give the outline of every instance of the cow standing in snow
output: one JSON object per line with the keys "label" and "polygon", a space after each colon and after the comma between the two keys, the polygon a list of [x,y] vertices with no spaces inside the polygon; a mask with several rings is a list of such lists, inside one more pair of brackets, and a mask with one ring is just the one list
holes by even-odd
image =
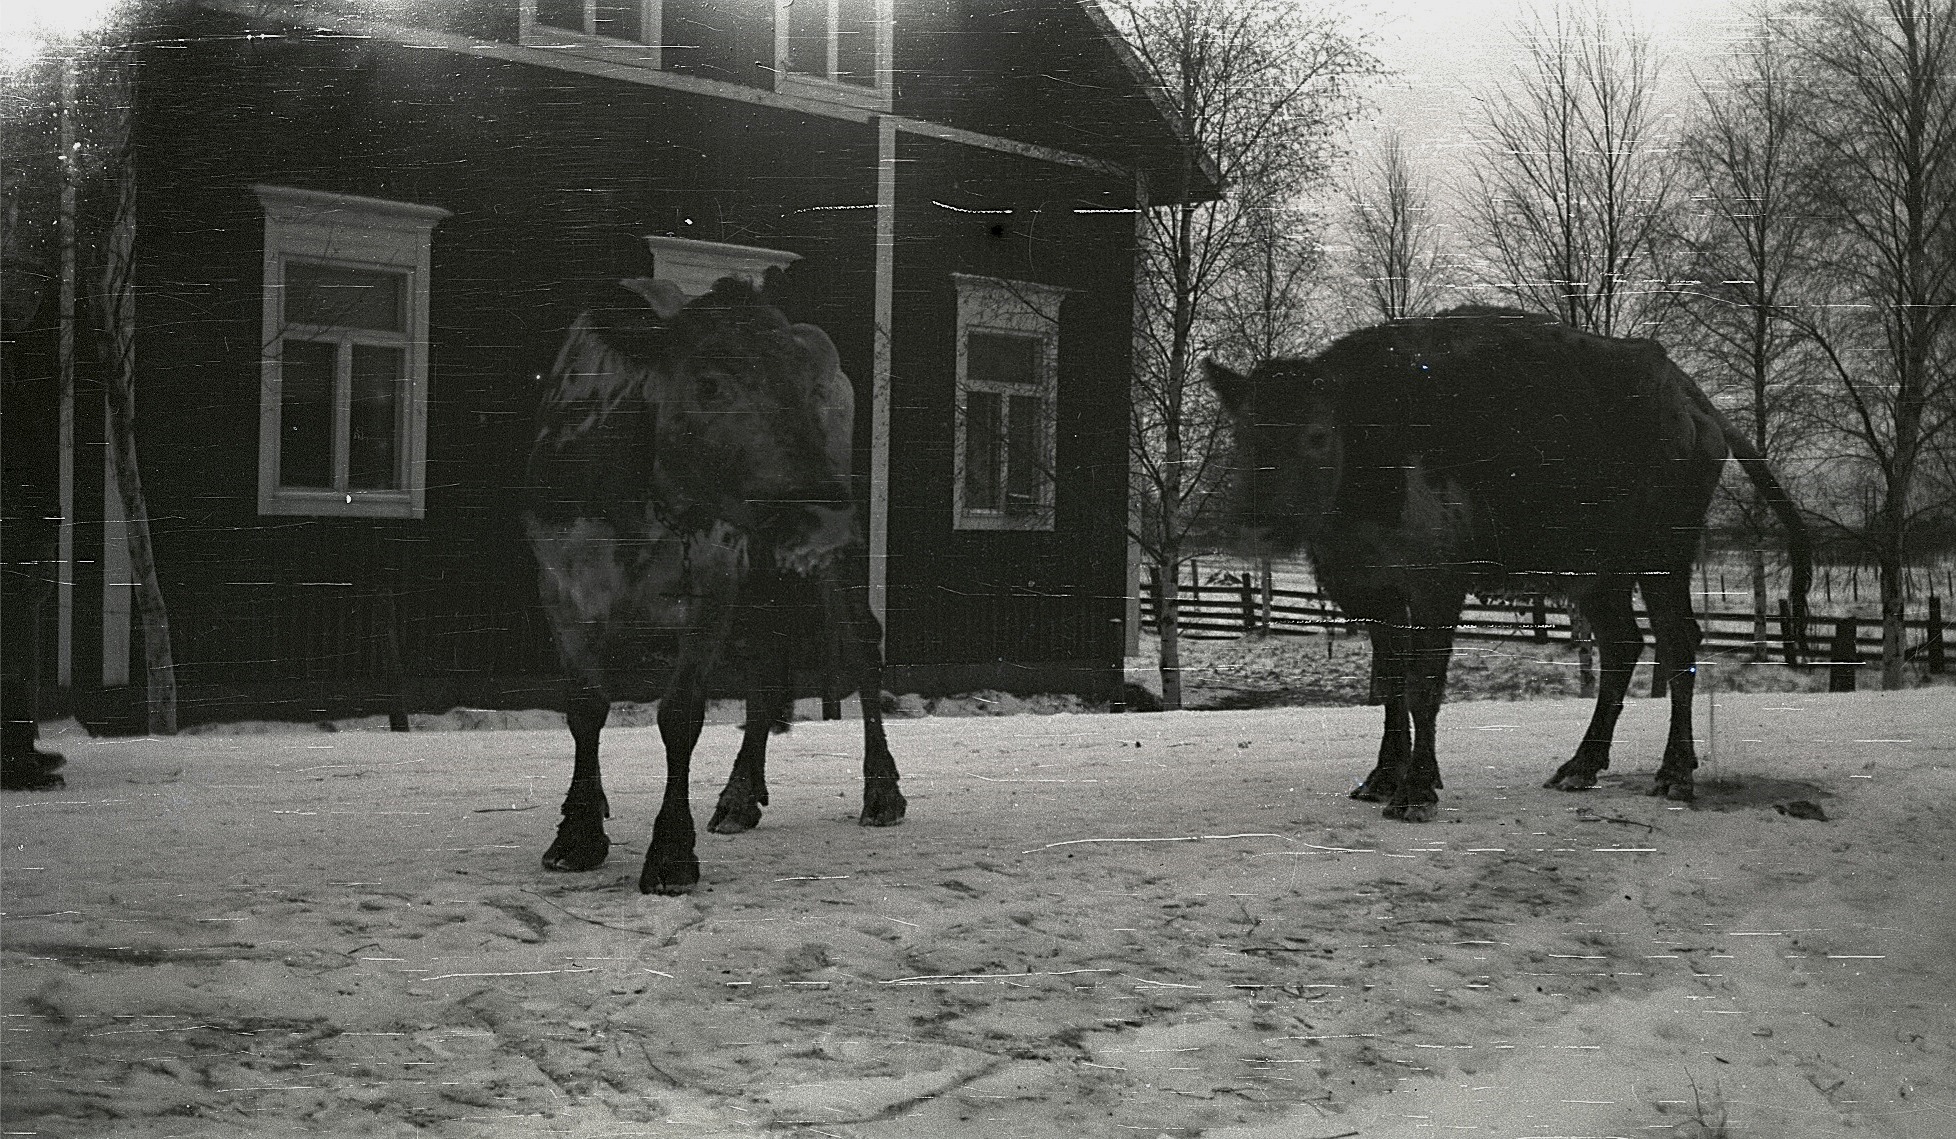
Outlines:
{"label": "cow standing in snow", "polygon": [[1466,593],[1518,589],[1567,595],[1590,622],[1603,659],[1596,709],[1577,751],[1546,783],[1564,791],[1593,787],[1608,762],[1614,727],[1643,642],[1630,600],[1633,585],[1643,593],[1672,702],[1667,745],[1651,794],[1682,801],[1694,797],[1691,699],[1700,632],[1690,601],[1690,573],[1723,463],[1734,455],[1785,526],[1790,545],[1795,630],[1804,630],[1811,558],[1801,518],[1761,456],[1654,342],[1587,335],[1537,315],[1474,306],[1349,334],[1312,359],[1271,360],[1244,377],[1211,362],[1208,377],[1234,422],[1237,494],[1231,525],[1243,553],[1261,556],[1308,553],[1322,588],[1347,616],[1367,624],[1385,702],[1385,725],[1378,762],[1353,797],[1386,802],[1386,816],[1422,822],[1436,817],[1440,776],[1433,737],[1454,635]]}
{"label": "cow standing in snow", "polygon": [[863,826],[899,824],[906,808],[881,721],[881,628],[866,604],[865,557],[849,482],[854,395],[828,336],[811,325],[791,324],[747,283],[727,278],[692,303],[667,282],[640,279],[577,316],[554,365],[529,466],[532,500],[523,521],[540,569],[540,590],[569,679],[568,718],[575,745],[575,767],[555,839],[542,860],[552,870],[581,871],[601,865],[610,848],[597,746],[611,703],[609,676],[646,665],[651,648],[675,648],[657,718],[668,761],[665,791],[639,882],[642,893],[678,894],[691,890],[700,877],[688,794],[690,757],[703,725],[707,674],[724,657],[741,666],[748,692],[744,741],[708,827],[729,834],[754,827],[767,800],[764,764],[768,734],[785,729],[796,671],[853,672],[865,728]]}

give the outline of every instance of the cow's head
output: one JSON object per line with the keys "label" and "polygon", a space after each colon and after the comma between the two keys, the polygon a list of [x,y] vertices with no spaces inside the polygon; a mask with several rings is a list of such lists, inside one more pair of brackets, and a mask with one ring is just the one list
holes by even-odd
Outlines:
{"label": "cow's head", "polygon": [[621,283],[645,303],[634,311],[604,313],[608,325],[594,330],[642,376],[644,400],[655,407],[655,493],[666,507],[694,518],[709,517],[730,523],[749,535],[750,549],[770,551],[778,565],[804,573],[824,565],[855,537],[855,516],[848,478],[852,456],[853,392],[830,339],[814,326],[791,324],[748,283],[730,277],[690,303],[670,283],[640,279]]}
{"label": "cow's head", "polygon": [[1309,360],[1273,360],[1244,376],[1211,360],[1205,363],[1206,376],[1232,421],[1235,447],[1230,469],[1233,486],[1228,532],[1239,551],[1252,556],[1288,556],[1322,534],[1336,506],[1344,449],[1333,403],[1325,395],[1325,385]]}

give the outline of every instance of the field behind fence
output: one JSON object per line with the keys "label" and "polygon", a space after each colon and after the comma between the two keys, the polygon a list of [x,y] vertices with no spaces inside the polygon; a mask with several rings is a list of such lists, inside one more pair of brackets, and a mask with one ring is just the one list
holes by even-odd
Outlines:
{"label": "field behind fence", "polygon": [[[1196,639],[1230,639],[1255,631],[1286,636],[1356,632],[1355,625],[1313,586],[1308,569],[1280,564],[1272,569],[1271,588],[1265,590],[1260,572],[1246,568],[1210,568],[1179,584],[1179,628],[1184,636]],[[1456,634],[1458,638],[1567,642],[1574,639],[1571,610],[1564,601],[1540,595],[1470,596]],[[1882,633],[1879,618],[1842,598],[1837,610],[1827,611],[1817,589],[1809,596],[1808,663],[1879,658]],[[1706,586],[1695,597],[1706,653],[1750,650],[1759,644],[1753,611],[1730,608],[1730,591]],[[1944,636],[1940,596],[1911,599],[1904,624],[1905,658],[1926,662],[1934,673],[1944,671]],[[1788,602],[1781,597],[1765,625],[1765,653],[1775,658],[1785,658],[1791,622]],[[1144,586],[1141,599],[1144,629],[1156,633],[1155,590]],[[1640,628],[1650,637],[1649,619],[1640,602],[1636,610]]]}

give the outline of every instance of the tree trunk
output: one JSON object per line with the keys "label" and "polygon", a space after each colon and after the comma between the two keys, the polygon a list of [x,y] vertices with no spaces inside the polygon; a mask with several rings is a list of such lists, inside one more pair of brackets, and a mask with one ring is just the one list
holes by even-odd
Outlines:
{"label": "tree trunk", "polygon": [[156,567],[136,449],[134,416],[135,320],[133,288],[135,219],[135,180],[133,164],[125,145],[112,171],[113,221],[102,247],[101,294],[98,299],[111,437],[109,443],[118,491],[122,500],[132,573],[136,579],[136,605],[143,633],[148,732],[167,735],[177,732],[176,686],[168,614]]}
{"label": "tree trunk", "polygon": [[1889,692],[1904,687],[1904,601],[1902,593],[1902,569],[1900,542],[1893,542],[1881,551],[1880,578],[1879,584],[1882,628],[1882,689]]}
{"label": "tree trunk", "polygon": [[1183,705],[1182,681],[1179,645],[1179,567],[1172,563],[1165,565],[1158,563],[1151,570],[1151,588],[1153,592],[1160,652],[1159,668],[1162,684],[1162,702],[1164,710],[1180,710]]}

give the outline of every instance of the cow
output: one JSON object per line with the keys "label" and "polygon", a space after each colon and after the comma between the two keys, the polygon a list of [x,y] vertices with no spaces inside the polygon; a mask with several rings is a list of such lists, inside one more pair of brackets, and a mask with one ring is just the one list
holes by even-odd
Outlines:
{"label": "cow", "polygon": [[522,521],[539,568],[539,590],[567,676],[567,720],[575,745],[574,769],[555,838],[542,858],[550,871],[586,871],[603,864],[609,849],[598,749],[616,681],[663,658],[667,678],[656,716],[667,759],[664,794],[638,884],[642,893],[684,894],[699,881],[688,766],[704,720],[708,678],[723,659],[740,667],[747,697],[743,741],[708,828],[734,834],[755,826],[766,803],[765,754],[769,733],[785,729],[798,670],[849,674],[860,693],[865,744],[862,825],[900,824],[907,808],[881,719],[881,627],[867,606],[866,561],[850,482],[853,393],[831,340],[816,326],[791,323],[748,282],[729,277],[690,303],[670,282],[626,280],[575,316],[551,370],[528,467],[529,498]]}
{"label": "cow", "polygon": [[1734,456],[1779,518],[1789,541],[1796,646],[1805,624],[1811,557],[1802,518],[1762,457],[1655,342],[1589,334],[1520,311],[1475,306],[1379,325],[1347,335],[1313,358],[1269,360],[1245,376],[1208,360],[1206,374],[1234,429],[1233,498],[1227,529],[1240,552],[1257,556],[1308,555],[1323,591],[1370,635],[1386,720],[1377,763],[1352,797],[1385,803],[1385,816],[1415,823],[1435,819],[1441,782],[1434,735],[1454,634],[1466,594],[1522,590],[1566,595],[1590,624],[1603,659],[1595,710],[1578,748],[1545,785],[1571,791],[1592,788],[1609,762],[1613,732],[1643,641],[1630,600],[1633,585],[1644,596],[1671,700],[1667,745],[1650,794],[1684,802],[1694,798],[1691,700],[1700,633],[1689,593],[1690,574],[1723,463]]}

